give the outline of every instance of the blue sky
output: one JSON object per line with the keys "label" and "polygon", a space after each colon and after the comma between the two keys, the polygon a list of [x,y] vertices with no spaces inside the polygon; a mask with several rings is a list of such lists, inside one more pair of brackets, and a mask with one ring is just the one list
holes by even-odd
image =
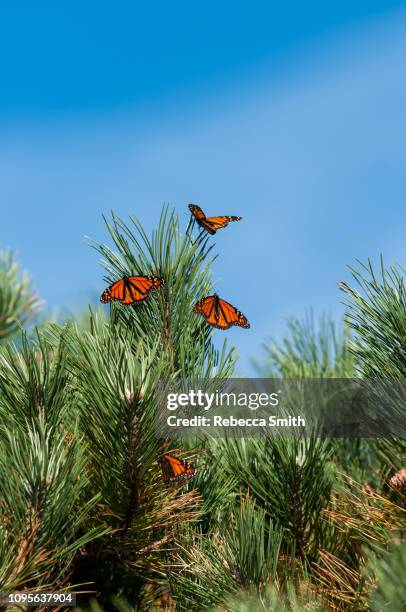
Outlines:
{"label": "blue sky", "polygon": [[[84,235],[105,239],[100,213],[113,209],[120,215],[137,214],[150,230],[155,224],[163,201],[172,203],[182,216],[191,200],[212,214],[238,214],[245,218],[217,235],[216,245],[221,255],[215,268],[219,294],[237,305],[251,321],[252,330],[231,329],[228,335],[240,350],[242,370],[267,336],[281,337],[288,315],[303,315],[308,308],[331,311],[338,319],[342,311],[336,280],[349,278],[345,265],[383,253],[386,261],[405,264],[406,88],[406,2],[361,1],[326,4],[318,2],[262,3],[206,3],[200,8],[190,3],[155,3],[148,8],[137,3],[15,3],[3,8],[0,23],[1,90],[0,95],[0,245],[14,249],[34,278],[36,286],[49,307],[82,305],[104,288],[96,253],[83,242]],[[249,296],[242,292],[241,277],[251,290]]]}

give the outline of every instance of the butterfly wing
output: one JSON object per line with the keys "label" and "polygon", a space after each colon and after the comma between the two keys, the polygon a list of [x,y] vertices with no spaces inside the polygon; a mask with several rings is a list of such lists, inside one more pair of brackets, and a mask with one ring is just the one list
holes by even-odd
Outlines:
{"label": "butterfly wing", "polygon": [[124,279],[120,279],[105,289],[100,298],[101,302],[106,303],[114,300],[119,301],[124,300],[126,292],[125,287],[125,283]]}
{"label": "butterfly wing", "polygon": [[146,300],[150,293],[152,291],[164,284],[164,279],[152,276],[132,276],[128,278],[128,284],[127,284],[129,296],[127,297],[127,301],[123,302],[125,304],[129,304],[138,303]]}
{"label": "butterfly wing", "polygon": [[204,226],[208,232],[210,227],[210,233],[214,234],[217,230],[225,227],[231,222],[240,221],[243,217],[235,216],[219,216],[215,217],[209,217],[204,220]]}
{"label": "butterfly wing", "polygon": [[206,219],[206,217],[202,209],[197,205],[193,204],[189,204],[189,209],[191,213],[197,221],[198,222],[202,221]]}
{"label": "butterfly wing", "polygon": [[199,225],[205,229],[209,234],[214,235],[217,230],[227,226],[229,222],[241,220],[241,217],[235,216],[220,216],[207,218],[202,209],[198,206],[194,204],[189,204],[189,209]]}
{"label": "butterfly wing", "polygon": [[248,329],[250,325],[246,317],[238,309],[227,302],[215,296],[207,296],[198,302],[194,307],[194,311],[204,316],[208,324],[219,329],[229,329],[233,324]]}
{"label": "butterfly wing", "polygon": [[209,233],[213,235],[215,232],[207,222],[206,217],[202,209],[198,206],[193,204],[189,204],[189,208],[192,214],[199,226],[206,230]]}
{"label": "butterfly wing", "polygon": [[215,296],[207,296],[196,303],[193,309],[196,313],[200,314],[205,317],[208,322],[215,317],[214,308],[215,310]]}
{"label": "butterfly wing", "polygon": [[190,463],[172,455],[167,453],[158,455],[158,462],[161,468],[165,482],[168,483],[186,480],[193,477],[197,471],[195,467]]}
{"label": "butterfly wing", "polygon": [[241,312],[241,311],[224,300],[219,299],[218,304],[218,315],[217,322],[218,326],[222,329],[227,329],[233,325],[240,326],[247,329],[251,327],[247,319]]}
{"label": "butterfly wing", "polygon": [[113,301],[118,301],[125,305],[131,305],[139,303],[147,299],[150,292],[164,284],[164,279],[152,276],[131,276],[129,277],[125,277],[114,283],[104,291],[100,298],[103,303],[107,303]]}

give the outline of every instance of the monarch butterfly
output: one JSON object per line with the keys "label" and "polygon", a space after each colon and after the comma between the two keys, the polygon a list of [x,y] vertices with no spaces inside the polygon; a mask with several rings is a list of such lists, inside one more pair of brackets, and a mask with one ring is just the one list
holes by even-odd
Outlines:
{"label": "monarch butterfly", "polygon": [[193,204],[189,204],[189,208],[193,216],[196,220],[199,226],[206,230],[209,234],[214,235],[216,231],[222,228],[227,226],[229,222],[240,221],[242,218],[238,216],[228,216],[206,217],[202,209],[198,206]]}
{"label": "monarch butterfly", "polygon": [[204,316],[208,324],[220,329],[227,329],[234,325],[240,326],[247,329],[251,327],[246,317],[235,307],[226,301],[219,298],[217,294],[205,297],[195,304],[193,311]]}
{"label": "monarch butterfly", "polygon": [[106,303],[113,301],[118,301],[125,305],[131,305],[139,303],[147,299],[149,293],[164,284],[164,279],[162,278],[151,276],[124,276],[123,278],[115,282],[107,288],[105,289],[100,298],[101,302]]}
{"label": "monarch butterfly", "polygon": [[158,456],[157,460],[163,474],[164,479],[167,484],[187,480],[193,478],[197,472],[197,470],[191,463],[181,459],[171,454],[161,452]]}

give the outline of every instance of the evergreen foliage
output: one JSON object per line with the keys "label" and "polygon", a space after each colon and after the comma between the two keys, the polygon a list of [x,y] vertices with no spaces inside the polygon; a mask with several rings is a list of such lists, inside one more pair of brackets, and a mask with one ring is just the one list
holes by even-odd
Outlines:
{"label": "evergreen foliage", "polygon": [[402,543],[397,543],[390,548],[390,550],[379,558],[375,557],[371,559],[371,569],[376,577],[377,583],[377,587],[371,599],[371,611],[376,612],[386,609],[396,612],[401,612],[405,610],[406,606],[406,584],[404,578],[406,574],[406,546]]}
{"label": "evergreen foliage", "polygon": [[354,358],[349,349],[349,326],[337,329],[331,317],[326,314],[321,315],[316,324],[312,311],[302,321],[292,316],[287,323],[287,334],[280,345],[271,341],[264,344],[265,356],[259,362],[257,358],[253,363],[259,376],[271,378],[342,378],[355,377],[355,367]]}
{"label": "evergreen foliage", "polygon": [[15,334],[21,330],[21,326],[25,325],[34,318],[39,309],[41,302],[31,288],[31,280],[27,274],[21,274],[19,265],[14,255],[8,251],[2,251],[0,254],[0,343],[10,339]]}
{"label": "evergreen foliage", "polygon": [[[158,381],[183,377],[194,381],[209,377],[230,378],[235,368],[234,351],[225,344],[215,348],[213,332],[192,310],[195,301],[212,292],[211,264],[214,258],[208,237],[194,238],[192,222],[183,233],[177,215],[166,206],[150,239],[135,217],[127,223],[113,214],[106,224],[111,244],[91,242],[101,255],[107,284],[126,274],[151,274],[165,278],[165,284],[135,308],[112,303],[108,317],[91,310],[88,318],[47,324],[28,337],[24,330],[10,343],[11,336],[32,317],[38,303],[11,255],[0,265],[0,559],[0,591],[29,589],[78,590],[78,610],[241,610],[404,610],[405,443],[403,439],[361,440],[329,439],[292,437],[285,434],[239,439],[172,440],[180,455],[195,462],[200,469],[196,478],[185,485],[166,486],[156,459],[160,449],[169,445],[155,435],[161,406]],[[383,268],[377,276],[370,264],[352,269],[356,288],[340,283],[347,300],[346,326],[337,329],[330,318],[291,320],[282,343],[268,342],[256,365],[261,376],[289,378],[403,378],[405,371],[406,304],[402,273],[398,267]]]}
{"label": "evergreen foliage", "polygon": [[346,297],[345,302],[347,309],[346,319],[351,327],[356,333],[350,349],[357,358],[358,366],[363,376],[370,377],[402,378],[406,377],[406,358],[405,349],[406,327],[406,292],[402,269],[396,264],[386,269],[381,256],[379,273],[375,272],[370,259],[366,265],[359,262],[358,268],[350,268],[355,282],[355,287],[351,287],[342,282],[338,284]]}
{"label": "evergreen foliage", "polygon": [[67,583],[69,566],[77,552],[89,542],[103,534],[106,530],[101,524],[89,525],[90,514],[97,513],[98,494],[86,495],[90,480],[84,470],[86,463],[85,445],[76,423],[69,434],[62,424],[72,405],[69,393],[69,375],[66,365],[66,353],[61,343],[55,353],[43,337],[38,336],[37,341],[29,344],[23,334],[21,346],[8,345],[0,349],[0,526],[1,555],[0,589],[5,592],[25,586],[35,588],[41,585],[58,584],[62,589]]}

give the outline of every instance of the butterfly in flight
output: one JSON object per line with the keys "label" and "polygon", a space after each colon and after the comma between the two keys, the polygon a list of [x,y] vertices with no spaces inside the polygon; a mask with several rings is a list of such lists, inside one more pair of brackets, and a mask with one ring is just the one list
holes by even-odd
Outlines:
{"label": "butterfly in flight", "polygon": [[162,278],[151,276],[124,276],[123,278],[115,282],[107,288],[105,289],[100,298],[101,302],[106,303],[113,301],[118,301],[125,305],[132,305],[137,304],[146,300],[150,292],[163,285],[165,280]]}
{"label": "butterfly in flight", "polygon": [[238,216],[228,216],[206,217],[202,209],[198,206],[194,204],[189,204],[189,209],[199,226],[206,230],[209,234],[214,235],[216,231],[222,228],[227,226],[229,222],[240,221],[242,218]]}
{"label": "butterfly in flight", "polygon": [[161,452],[158,456],[157,462],[161,468],[165,482],[167,484],[184,481],[192,478],[197,474],[197,469],[189,462],[181,459],[171,454]]}
{"label": "butterfly in flight", "polygon": [[246,317],[235,307],[226,301],[219,298],[217,294],[205,297],[195,304],[193,311],[205,317],[207,323],[214,327],[221,329],[227,329],[234,325],[240,326],[247,329],[251,327]]}

